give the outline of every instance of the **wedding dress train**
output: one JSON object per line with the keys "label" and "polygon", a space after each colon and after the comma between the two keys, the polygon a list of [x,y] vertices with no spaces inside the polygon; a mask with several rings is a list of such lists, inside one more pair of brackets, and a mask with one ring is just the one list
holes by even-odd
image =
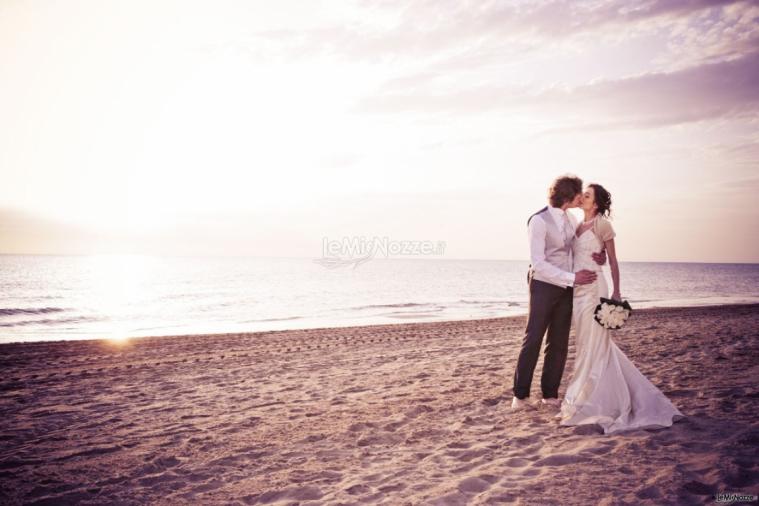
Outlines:
{"label": "wedding dress train", "polygon": [[612,340],[610,331],[604,328],[594,320],[594,311],[599,302],[599,297],[609,297],[607,282],[601,269],[592,259],[592,253],[602,250],[602,242],[589,229],[576,239],[573,246],[574,272],[585,269],[596,271],[598,275],[595,283],[574,287],[572,324],[575,330],[576,342],[576,352],[573,374],[557,416],[562,426],[597,424],[601,426],[605,434],[641,428],[668,427],[676,420],[685,416],[669,401],[666,396],[643,375]]}

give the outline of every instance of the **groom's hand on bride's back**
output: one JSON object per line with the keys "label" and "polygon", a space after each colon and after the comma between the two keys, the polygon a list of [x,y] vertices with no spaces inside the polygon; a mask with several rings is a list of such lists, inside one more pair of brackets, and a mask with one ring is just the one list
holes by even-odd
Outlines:
{"label": "groom's hand on bride's back", "polygon": [[607,259],[606,255],[606,251],[605,249],[598,253],[593,253],[592,256],[593,260],[599,265],[603,265],[605,264]]}
{"label": "groom's hand on bride's back", "polygon": [[575,280],[574,285],[576,286],[580,285],[589,284],[596,280],[596,273],[592,271],[588,270],[582,270],[575,273]]}

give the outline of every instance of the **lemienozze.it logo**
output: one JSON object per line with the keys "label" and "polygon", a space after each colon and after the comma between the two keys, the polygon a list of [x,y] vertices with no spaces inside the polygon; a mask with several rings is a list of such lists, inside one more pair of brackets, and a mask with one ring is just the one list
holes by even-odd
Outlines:
{"label": "lemienozze.it logo", "polygon": [[741,502],[754,502],[758,499],[757,495],[749,494],[745,494],[728,492],[726,493],[719,493],[715,495],[715,502],[724,504],[728,503]]}
{"label": "lemienozze.it logo", "polygon": [[391,256],[399,256],[430,255],[443,256],[446,244],[444,241],[414,240],[392,240],[387,237],[380,238],[376,237],[369,239],[362,237],[345,237],[340,240],[334,240],[324,237],[322,244],[322,257],[313,261],[327,268],[334,268],[352,265],[353,268],[378,256],[383,256],[387,258]]}

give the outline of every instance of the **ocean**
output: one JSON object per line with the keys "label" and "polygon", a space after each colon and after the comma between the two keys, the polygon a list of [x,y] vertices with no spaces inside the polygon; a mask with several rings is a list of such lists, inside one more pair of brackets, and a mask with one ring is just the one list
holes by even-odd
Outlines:
{"label": "ocean", "polygon": [[[200,257],[0,255],[0,343],[17,342],[237,332],[500,317],[527,313],[528,298],[526,280],[527,261],[374,258],[355,267],[328,268],[308,258],[216,258]],[[759,264],[645,263],[623,262],[620,266],[623,297],[635,308],[759,302]],[[604,268],[611,287],[608,267]]]}

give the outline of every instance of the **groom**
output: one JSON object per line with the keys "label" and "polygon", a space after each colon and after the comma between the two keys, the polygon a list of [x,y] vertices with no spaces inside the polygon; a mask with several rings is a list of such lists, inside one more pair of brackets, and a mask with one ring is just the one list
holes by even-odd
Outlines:
{"label": "groom", "polygon": [[[527,325],[514,376],[512,410],[537,407],[529,399],[534,370],[537,363],[543,338],[547,331],[545,354],[541,380],[542,404],[559,408],[558,392],[567,356],[572,313],[573,287],[594,282],[597,275],[592,271],[584,269],[574,274],[572,262],[572,245],[577,224],[574,217],[567,212],[568,208],[579,207],[582,199],[582,180],[574,176],[566,175],[556,179],[549,189],[549,205],[531,216],[528,220],[531,265],[528,273],[529,295],[529,311]],[[606,257],[604,252],[592,256],[599,265],[605,264]]]}

